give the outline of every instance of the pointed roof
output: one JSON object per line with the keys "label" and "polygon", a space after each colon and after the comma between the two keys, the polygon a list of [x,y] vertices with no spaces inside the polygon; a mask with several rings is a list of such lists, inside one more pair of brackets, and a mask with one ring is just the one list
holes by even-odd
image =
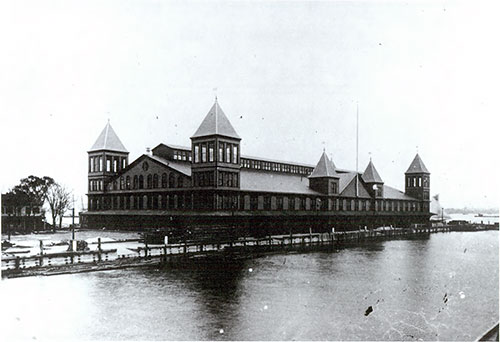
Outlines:
{"label": "pointed roof", "polygon": [[425,166],[418,153],[417,153],[415,157],[407,171],[406,170],[405,174],[420,173],[425,173],[430,174],[430,173]]}
{"label": "pointed roof", "polygon": [[120,152],[128,152],[124,146],[111,126],[109,120],[107,124],[91,148],[88,152],[96,151],[101,150],[106,150]]}
{"label": "pointed roof", "polygon": [[224,113],[218,103],[216,99],[214,104],[206,116],[197,130],[191,138],[194,138],[212,135],[220,135],[237,139],[241,139],[240,138],[234,129],[229,120]]}
{"label": "pointed roof", "polygon": [[366,183],[383,183],[383,181],[377,171],[371,160],[370,161],[362,176],[362,180]]}
{"label": "pointed roof", "polygon": [[334,177],[339,178],[339,176],[335,170],[335,166],[333,162],[328,158],[327,154],[323,150],[323,154],[321,156],[319,161],[313,171],[309,177],[310,178],[311,178]]}

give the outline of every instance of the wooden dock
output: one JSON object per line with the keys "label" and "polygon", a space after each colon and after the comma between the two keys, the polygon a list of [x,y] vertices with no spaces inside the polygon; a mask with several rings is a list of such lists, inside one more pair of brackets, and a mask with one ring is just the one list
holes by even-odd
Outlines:
{"label": "wooden dock", "polygon": [[241,237],[237,239],[204,242],[188,241],[179,244],[157,245],[144,245],[126,254],[117,254],[115,249],[102,249],[100,241],[96,250],[84,252],[70,252],[34,255],[23,257],[19,256],[2,258],[2,277],[7,278],[44,275],[50,275],[87,272],[153,265],[161,263],[171,264],[214,257],[236,259],[251,258],[274,253],[301,252],[323,250],[330,250],[362,244],[377,240],[392,239],[404,239],[426,235],[438,232],[450,232],[449,227],[443,227],[402,229],[385,227],[374,230],[365,230],[344,232],[279,235],[268,236],[264,238],[255,238]]}

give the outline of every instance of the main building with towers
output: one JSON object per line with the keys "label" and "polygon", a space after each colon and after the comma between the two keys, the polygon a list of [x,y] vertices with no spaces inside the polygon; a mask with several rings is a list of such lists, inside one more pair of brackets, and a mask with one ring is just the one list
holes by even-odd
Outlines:
{"label": "main building with towers", "polygon": [[385,225],[400,227],[429,223],[429,204],[430,174],[420,157],[416,155],[405,173],[405,192],[398,190],[385,184],[371,160],[363,173],[337,167],[324,151],[315,166],[246,156],[241,154],[240,138],[216,99],[214,104],[191,138],[191,147],[186,147],[161,143],[129,164],[129,154],[109,122],[88,152],[88,210],[82,214],[82,225],[91,228],[130,229],[212,229],[224,227],[249,235],[258,236],[274,233],[305,232],[311,229],[315,232],[327,232],[334,226],[338,231]]}

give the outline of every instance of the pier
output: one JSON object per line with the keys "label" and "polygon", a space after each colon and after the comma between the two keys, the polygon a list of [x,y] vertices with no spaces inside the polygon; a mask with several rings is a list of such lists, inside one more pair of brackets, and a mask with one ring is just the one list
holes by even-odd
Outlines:
{"label": "pier", "polygon": [[[145,242],[135,249],[129,248],[130,253],[118,254],[116,249],[112,248],[105,249],[101,247],[103,243],[98,239],[97,248],[89,251],[71,251],[60,253],[43,253],[27,256],[17,256],[2,258],[2,278],[8,278],[43,275],[51,275],[87,272],[153,265],[162,263],[167,264],[173,264],[216,257],[237,259],[246,258],[252,258],[272,253],[282,253],[330,250],[359,245],[376,240],[386,239],[409,238],[440,232],[449,232],[451,227],[399,228],[381,227],[374,230],[362,230],[345,232],[274,235],[261,238],[240,237],[236,239],[212,241],[187,241],[183,243],[156,245],[149,245]],[[119,245],[132,240],[112,242]]]}

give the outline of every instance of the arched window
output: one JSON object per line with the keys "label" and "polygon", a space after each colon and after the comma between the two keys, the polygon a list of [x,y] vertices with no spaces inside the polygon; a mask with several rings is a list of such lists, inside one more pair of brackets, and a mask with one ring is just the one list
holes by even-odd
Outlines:
{"label": "arched window", "polygon": [[183,180],[182,176],[179,175],[178,177],[178,181],[177,183],[179,188],[182,188],[183,186]]}
{"label": "arched window", "polygon": [[147,176],[146,188],[148,189],[152,188],[152,176],[153,175],[149,174]]}
{"label": "arched window", "polygon": [[136,174],[133,179],[133,189],[137,189],[138,187],[139,182],[138,181],[138,177]]}
{"label": "arched window", "polygon": [[130,189],[130,176],[126,176],[126,188],[127,190]]}
{"label": "arched window", "polygon": [[138,185],[139,189],[143,189],[144,187],[144,178],[142,174],[141,176],[140,174],[139,179]]}
{"label": "arched window", "polygon": [[165,173],[162,174],[161,184],[162,188],[167,188],[168,185],[167,180],[167,174]]}
{"label": "arched window", "polygon": [[158,188],[158,176],[159,175],[155,174],[153,176],[153,183],[152,187],[154,188]]}
{"label": "arched window", "polygon": [[124,188],[124,178],[122,175],[120,178],[120,190],[123,190]]}
{"label": "arched window", "polygon": [[175,186],[175,177],[173,173],[170,173],[169,178],[169,186],[170,188],[174,188]]}

